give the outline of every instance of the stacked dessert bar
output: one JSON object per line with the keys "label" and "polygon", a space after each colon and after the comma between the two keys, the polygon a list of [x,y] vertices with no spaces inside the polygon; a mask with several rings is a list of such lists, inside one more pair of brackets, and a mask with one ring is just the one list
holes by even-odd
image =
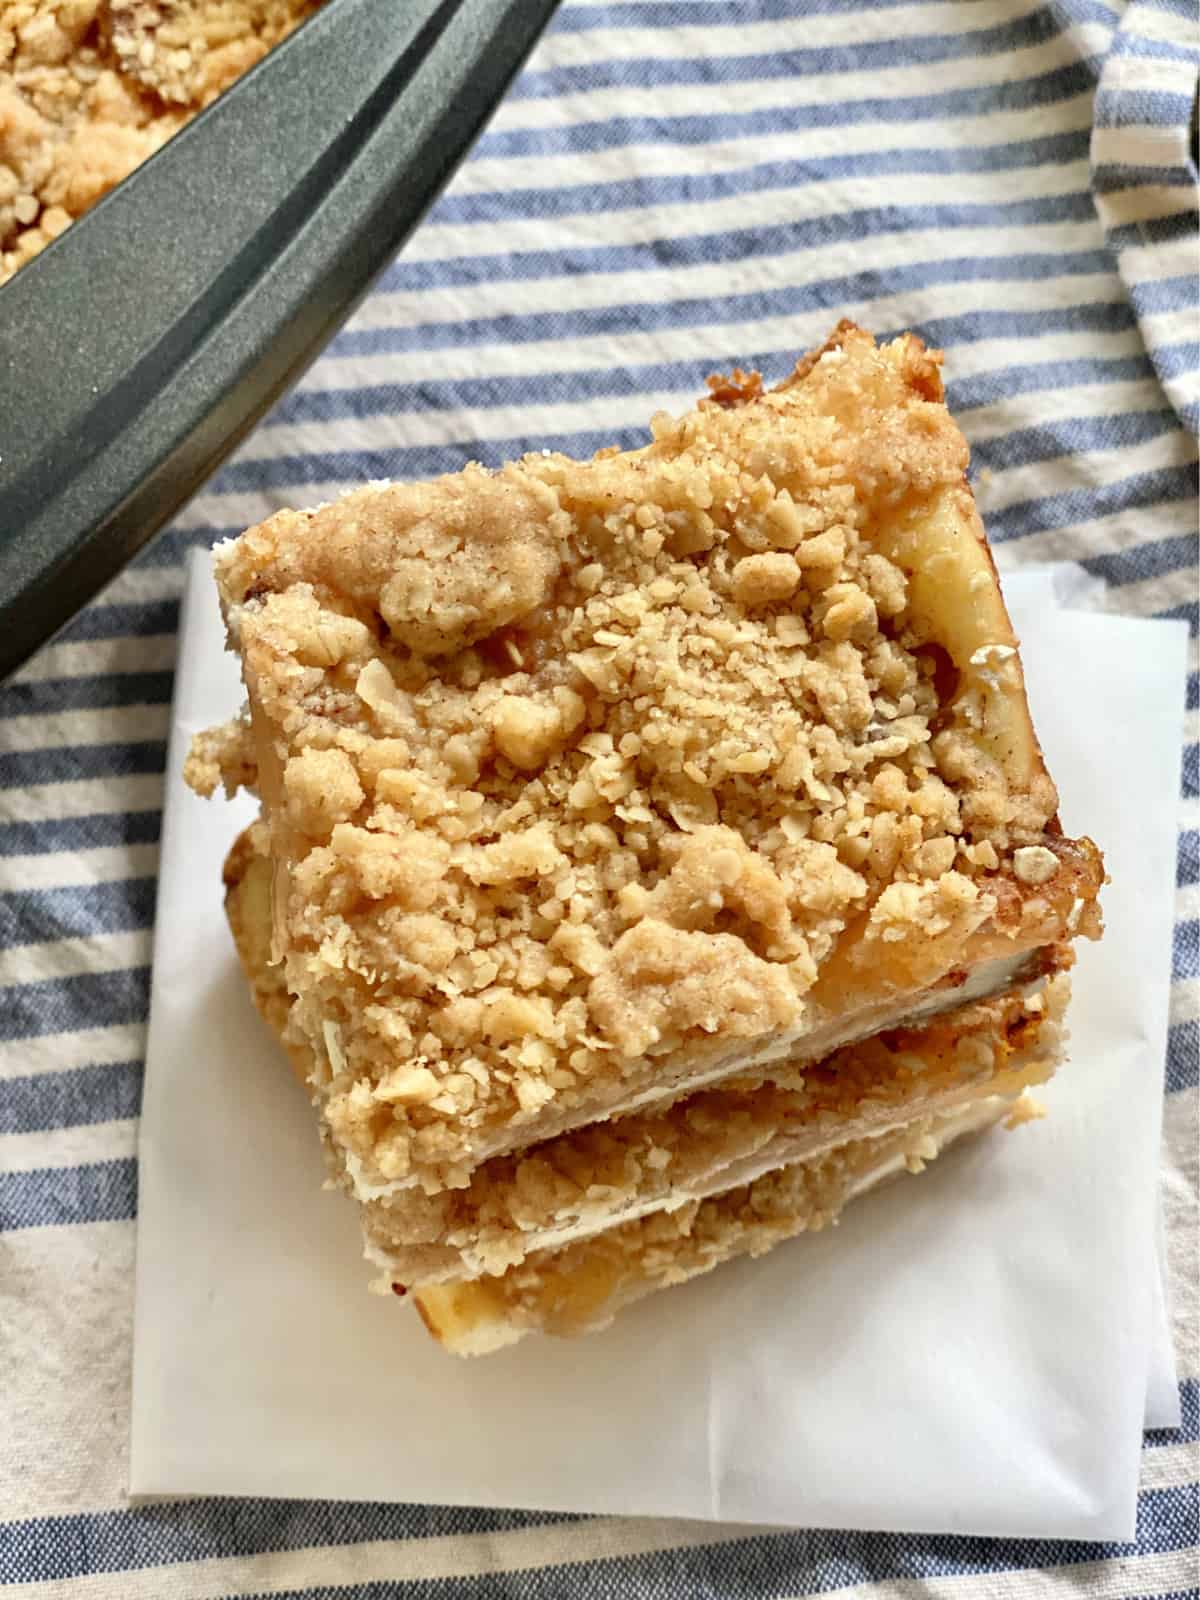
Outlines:
{"label": "stacked dessert bar", "polygon": [[1071,939],[1098,935],[1102,860],[1091,841],[1066,839],[1028,713],[1017,648],[965,473],[968,448],[944,406],[939,356],[908,335],[884,346],[845,323],[774,390],[738,372],[683,417],[655,416],[646,447],[578,462],[548,452],[426,483],[369,486],[310,514],[281,513],[218,550],[216,581],[249,698],[247,715],[194,741],[187,776],[197,790],[253,788],[263,810],[226,862],[228,916],[256,1001],[311,1091],[335,1180],[360,1204],[367,1254],[385,1291],[410,1292],[436,1338],[462,1355],[491,1351],[536,1330],[567,1334],[604,1326],[629,1301],[833,1220],[847,1200],[895,1172],[916,1172],[957,1136],[1032,1114],[1026,1092],[1059,1064]]}

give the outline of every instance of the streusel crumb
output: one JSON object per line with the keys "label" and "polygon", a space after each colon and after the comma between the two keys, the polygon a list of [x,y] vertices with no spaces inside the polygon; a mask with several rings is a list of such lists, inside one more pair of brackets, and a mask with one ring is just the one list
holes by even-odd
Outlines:
{"label": "streusel crumb", "polygon": [[[845,1012],[882,995],[944,982],[976,938],[1014,949],[1059,938],[1074,898],[1094,899],[1099,859],[1048,832],[1057,803],[1029,724],[1014,641],[966,480],[967,446],[943,405],[938,356],[909,335],[883,348],[848,324],[771,393],[741,373],[682,418],[655,417],[648,447],[582,462],[540,453],[494,473],[475,467],[437,482],[367,487],[314,514],[281,513],[220,550],[217,581],[252,701],[260,791],[286,881],[276,881],[276,935],[298,1024],[320,1053],[325,1123],[355,1174],[374,1184],[462,1184],[482,1153],[538,1138],[552,1109],[561,1127],[626,1105],[699,1047],[713,1076],[734,1068],[752,1040],[797,1039],[831,995]],[[1046,850],[1033,869],[1013,880],[1013,849]],[[220,740],[198,756],[202,788],[214,783]],[[233,738],[225,776],[242,782],[247,759]]]}

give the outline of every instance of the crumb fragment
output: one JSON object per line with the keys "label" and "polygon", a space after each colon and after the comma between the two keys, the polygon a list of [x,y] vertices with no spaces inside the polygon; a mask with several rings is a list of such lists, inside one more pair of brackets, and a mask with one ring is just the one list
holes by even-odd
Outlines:
{"label": "crumb fragment", "polygon": [[1010,1130],[1032,1121],[1043,1120],[1047,1115],[1046,1105],[1025,1090],[1016,1101],[1004,1125]]}
{"label": "crumb fragment", "polygon": [[738,603],[749,608],[761,606],[788,599],[796,588],[800,580],[800,570],[794,558],[786,553],[778,552],[746,556],[733,569],[733,596]]}
{"label": "crumb fragment", "polygon": [[254,789],[258,783],[257,757],[249,721],[245,718],[236,718],[224,724],[203,731],[193,738],[184,766],[185,781],[196,793],[209,798],[221,787],[230,798],[241,789]]}
{"label": "crumb fragment", "polygon": [[584,700],[571,689],[561,688],[545,705],[530,696],[506,695],[491,709],[491,725],[497,748],[516,767],[524,771],[536,771],[584,720],[586,709]]}
{"label": "crumb fragment", "polygon": [[1049,849],[1043,846],[1022,846],[1014,852],[1014,870],[1017,877],[1023,883],[1039,886],[1048,882],[1057,872],[1059,868],[1058,857]]}

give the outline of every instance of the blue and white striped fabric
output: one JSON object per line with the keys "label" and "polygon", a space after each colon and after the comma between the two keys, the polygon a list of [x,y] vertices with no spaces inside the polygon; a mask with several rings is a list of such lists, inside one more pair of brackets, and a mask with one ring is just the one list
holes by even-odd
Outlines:
{"label": "blue and white striped fabric", "polygon": [[108,1600],[289,1596],[299,1600],[774,1597],[843,1592],[1003,1600],[1054,1593],[1103,1597],[1194,1594],[1200,1510],[1200,1312],[1195,1271],[1200,939],[1200,817],[1194,649],[1189,680],[1163,1176],[1184,1426],[1146,1437],[1137,1544],[1122,1547],[796,1532],[430,1508],[206,1499],[132,1507],[125,1494],[137,1125],[167,719],[183,554],[284,506],[324,500],[366,477],[426,475],[544,444],[576,453],[635,438],[654,409],[685,407],[713,368],[756,366],[775,379],[844,312],[883,335],[910,326],[946,349],[951,402],[973,444],[978,491],[993,539],[1013,561],[1077,560],[1106,582],[1113,609],[1197,621],[1197,425],[1200,412],[1194,114],[1199,39],[1194,0],[956,0],[646,0],[609,4],[569,0],[471,158],[409,248],[302,384],[160,540],[0,693],[0,1584],[8,1595]]}

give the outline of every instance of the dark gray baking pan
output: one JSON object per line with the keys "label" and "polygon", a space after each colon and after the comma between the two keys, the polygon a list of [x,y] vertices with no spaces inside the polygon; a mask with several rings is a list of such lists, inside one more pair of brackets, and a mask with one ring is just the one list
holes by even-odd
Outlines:
{"label": "dark gray baking pan", "polygon": [[9,672],[55,631],[165,523],[321,348],[403,243],[470,145],[555,7],[552,0],[332,0],[322,10],[0,290],[0,674]]}

